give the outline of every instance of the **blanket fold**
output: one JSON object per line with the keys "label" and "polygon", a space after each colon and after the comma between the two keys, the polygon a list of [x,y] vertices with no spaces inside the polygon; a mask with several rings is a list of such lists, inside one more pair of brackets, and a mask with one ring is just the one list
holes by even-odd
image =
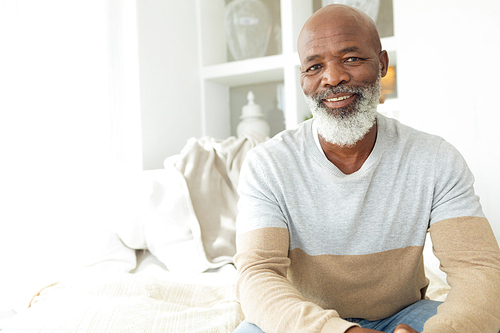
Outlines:
{"label": "blanket fold", "polygon": [[[191,219],[191,230],[204,259],[207,259],[207,267],[212,268],[228,263],[232,263],[236,251],[235,240],[235,223],[237,212],[237,202],[239,198],[237,188],[241,165],[248,150],[266,139],[251,132],[238,138],[230,137],[225,140],[216,140],[209,137],[205,137],[198,140],[193,139],[189,141],[182,151],[180,157],[175,163],[175,168],[179,170],[185,179],[195,216],[196,222]],[[167,169],[169,159],[164,165]]]}
{"label": "blanket fold", "polygon": [[[97,269],[104,268],[108,271],[131,272],[136,266],[134,250],[147,249],[173,272],[190,273],[198,273],[232,263],[236,249],[235,242],[235,221],[237,213],[236,204],[239,198],[236,190],[241,166],[247,152],[266,138],[257,134],[248,133],[238,138],[232,137],[222,140],[206,137],[190,139],[180,153],[165,159],[164,169],[144,171],[136,185],[126,189],[130,195],[122,201],[116,221],[102,257],[92,266]],[[127,182],[133,183],[129,178]]]}
{"label": "blanket fold", "polygon": [[1,333],[26,332],[76,333],[99,332],[207,332],[232,332],[244,318],[239,304],[234,295],[234,285],[208,286],[167,281],[127,273],[107,274],[88,274],[47,287],[36,296],[30,308],[15,316]]}

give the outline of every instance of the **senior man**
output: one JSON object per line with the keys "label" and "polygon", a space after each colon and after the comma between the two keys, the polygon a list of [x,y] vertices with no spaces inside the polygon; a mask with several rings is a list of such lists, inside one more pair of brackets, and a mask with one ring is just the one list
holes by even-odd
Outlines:
{"label": "senior man", "polygon": [[[347,6],[331,5],[318,10],[305,24],[298,39],[298,51],[301,63],[301,85],[313,117],[293,130],[285,131],[249,152],[242,168],[239,187],[240,198],[237,225],[237,252],[235,259],[238,270],[237,294],[247,319],[237,328],[236,332],[309,332],[356,333],[360,332],[495,333],[500,329],[500,255],[498,245],[473,189],[473,177],[464,160],[454,147],[441,138],[415,130],[377,113],[381,78],[387,74],[388,54],[382,49],[375,23],[364,13]],[[425,276],[422,253],[427,231],[431,236],[435,252],[452,289],[444,303],[424,299],[428,282]]]}

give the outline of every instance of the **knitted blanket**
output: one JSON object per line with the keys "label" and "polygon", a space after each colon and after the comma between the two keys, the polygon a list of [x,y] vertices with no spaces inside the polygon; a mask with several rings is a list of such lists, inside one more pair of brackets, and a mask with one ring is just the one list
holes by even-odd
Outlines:
{"label": "knitted blanket", "polygon": [[239,197],[236,191],[240,168],[247,152],[266,138],[250,133],[238,138],[234,137],[218,140],[208,137],[197,139],[190,139],[180,153],[165,160],[164,169],[145,171],[137,181],[125,179],[126,186],[120,189],[115,197],[118,202],[114,210],[112,231],[93,265],[108,270],[129,272],[135,268],[136,263],[135,250],[147,249],[172,272],[197,273],[220,267],[233,262],[233,257],[236,251],[235,240],[235,222]]}
{"label": "knitted blanket", "polygon": [[1,333],[26,332],[65,332],[81,333],[96,332],[194,332],[232,332],[244,318],[239,305],[234,296],[234,286],[210,286],[187,284],[124,273],[105,275],[99,274],[82,276],[44,288],[33,300],[30,308],[14,317]]}

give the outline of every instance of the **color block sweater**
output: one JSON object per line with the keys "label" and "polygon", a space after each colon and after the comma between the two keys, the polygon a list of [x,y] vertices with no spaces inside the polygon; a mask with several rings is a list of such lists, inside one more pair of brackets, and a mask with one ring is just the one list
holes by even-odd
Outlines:
{"label": "color block sweater", "polygon": [[382,319],[423,298],[428,284],[424,271],[422,252],[426,234],[430,230],[435,253],[448,277],[448,282],[452,288],[447,300],[426,324],[424,332],[460,332],[473,333],[498,332],[500,325],[500,255],[498,245],[473,189],[474,179],[463,158],[454,147],[441,138],[418,131],[378,114],[377,141],[369,157],[356,173],[345,175],[316,146],[312,121],[303,122],[296,129],[283,132],[249,152],[242,167],[240,179],[237,227],[237,252],[235,259],[239,272],[237,291],[246,318],[266,332],[343,332],[356,325],[341,318]]}

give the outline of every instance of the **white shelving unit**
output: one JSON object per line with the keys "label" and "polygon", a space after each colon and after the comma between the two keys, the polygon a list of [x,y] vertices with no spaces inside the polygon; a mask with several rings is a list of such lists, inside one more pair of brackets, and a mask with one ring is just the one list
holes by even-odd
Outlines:
{"label": "white shelving unit", "polygon": [[[226,4],[226,0],[197,0],[199,25],[199,40],[201,72],[202,106],[202,115],[203,133],[217,138],[224,138],[234,134],[231,128],[230,92],[231,88],[248,85],[275,82],[282,82],[284,86],[284,114],[286,121],[286,128],[292,128],[302,121],[309,113],[302,95],[299,79],[299,70],[300,64],[296,48],[296,41],[303,24],[312,13],[318,0],[276,0],[279,4],[281,30],[282,54],[268,56],[240,61],[228,61],[228,56],[224,31],[224,9]],[[397,42],[395,37],[382,38],[383,48],[390,52],[391,62],[396,58]],[[381,105],[380,111],[390,115],[398,110],[398,101],[391,100]]]}

